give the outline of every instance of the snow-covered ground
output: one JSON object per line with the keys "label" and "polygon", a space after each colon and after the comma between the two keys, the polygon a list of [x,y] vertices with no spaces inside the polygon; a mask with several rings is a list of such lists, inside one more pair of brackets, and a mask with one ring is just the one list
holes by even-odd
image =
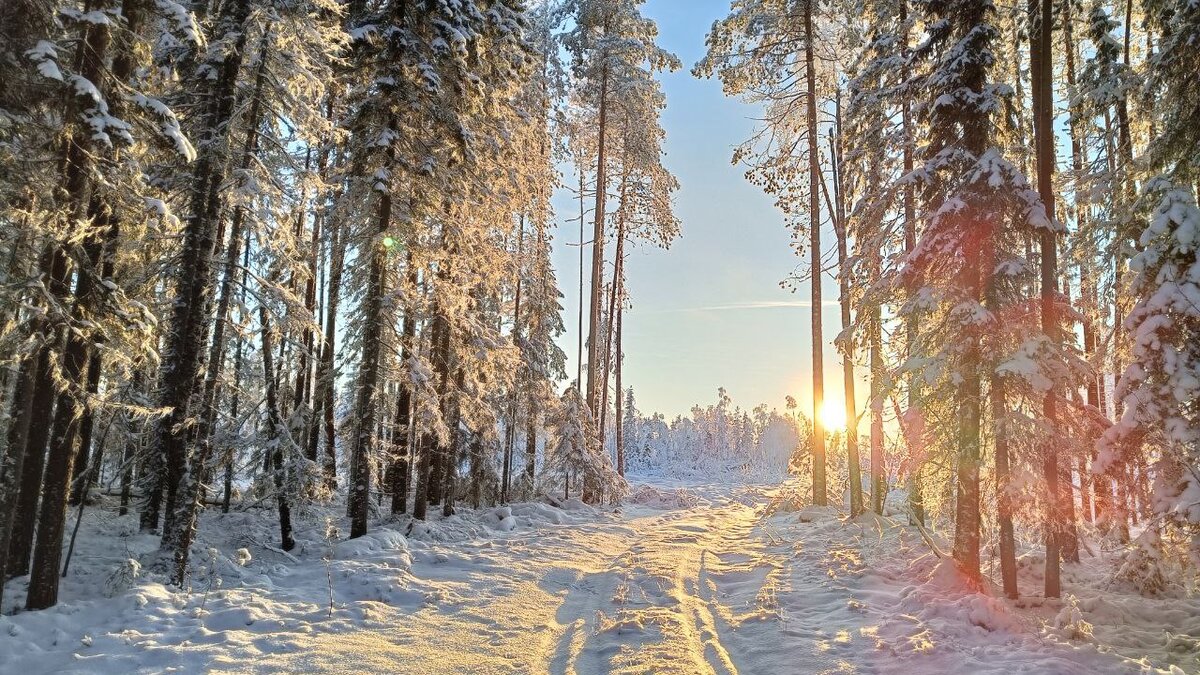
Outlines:
{"label": "snow-covered ground", "polygon": [[[271,549],[271,513],[208,514],[203,525],[199,570],[188,593],[166,588],[124,561],[150,553],[156,540],[136,533],[136,521],[93,511],[86,522],[59,607],[0,618],[0,673],[317,672],[489,673],[1076,673],[1199,672],[1200,602],[1190,599],[1152,600],[1105,591],[1099,569],[1068,568],[1066,601],[1024,600],[1018,604],[964,591],[952,566],[937,558],[916,531],[895,520],[870,516],[847,522],[831,509],[798,508],[788,485],[706,485],[658,479],[634,479],[633,491],[622,506],[593,509],[573,501],[558,505],[531,503],[464,514],[409,530],[409,520],[380,524],[364,539],[340,541],[341,520],[307,515],[291,555]],[[5,604],[20,602],[22,579],[9,583]],[[1038,570],[1027,564],[1022,571],[1032,593]]]}

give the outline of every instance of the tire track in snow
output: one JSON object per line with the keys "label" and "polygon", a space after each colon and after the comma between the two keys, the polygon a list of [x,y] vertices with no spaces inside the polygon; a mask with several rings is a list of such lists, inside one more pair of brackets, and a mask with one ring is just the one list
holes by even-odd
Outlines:
{"label": "tire track in snow", "polygon": [[772,491],[716,487],[709,503],[664,511],[637,506],[624,507],[619,515],[602,515],[597,522],[544,527],[482,544],[431,544],[425,558],[439,561],[414,563],[414,585],[429,587],[437,600],[415,611],[398,611],[355,632],[320,634],[286,660],[257,664],[256,672],[306,672],[503,673],[542,675],[590,675],[601,673],[719,675],[760,672],[832,672],[839,661],[819,649],[823,634],[809,623],[820,618],[785,616],[778,597],[792,592],[794,547],[781,541],[771,542],[759,526],[759,515]]}

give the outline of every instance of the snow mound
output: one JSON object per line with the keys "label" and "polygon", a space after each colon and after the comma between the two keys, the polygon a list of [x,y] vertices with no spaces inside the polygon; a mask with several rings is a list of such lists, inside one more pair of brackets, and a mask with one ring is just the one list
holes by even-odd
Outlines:
{"label": "snow mound", "polygon": [[622,501],[627,504],[638,505],[656,509],[692,508],[699,503],[698,497],[692,492],[683,488],[669,489],[662,489],[649,485],[644,484],[636,486]]}
{"label": "snow mound", "polygon": [[495,530],[502,532],[511,532],[517,527],[517,520],[513,515],[512,508],[508,506],[502,506],[491,510],[483,516],[483,521],[490,527]]}
{"label": "snow mound", "polygon": [[973,590],[971,581],[964,576],[953,559],[947,557],[939,559],[930,567],[929,558],[918,560],[910,567],[910,573],[917,577],[924,576],[924,581],[918,585],[907,588],[900,592],[904,599],[901,604],[902,610],[919,618],[922,622],[973,625],[992,632],[1027,633],[1026,627],[1005,601]]}
{"label": "snow mound", "polygon": [[338,560],[351,560],[375,555],[387,552],[401,552],[400,559],[407,559],[409,549],[407,539],[400,533],[394,530],[384,528],[380,528],[360,537],[340,542],[334,547],[334,558]]}
{"label": "snow mound", "polygon": [[568,522],[566,516],[563,511],[548,504],[537,502],[528,502],[513,505],[509,507],[512,515],[526,522],[540,522],[558,525]]}

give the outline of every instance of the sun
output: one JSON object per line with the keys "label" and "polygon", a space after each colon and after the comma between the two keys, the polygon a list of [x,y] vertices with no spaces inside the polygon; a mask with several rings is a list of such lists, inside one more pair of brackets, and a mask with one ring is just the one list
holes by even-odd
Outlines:
{"label": "sun", "polygon": [[820,412],[820,419],[823,427],[828,430],[833,431],[841,430],[846,427],[847,419],[845,410],[843,405],[838,401],[827,399],[823,401]]}

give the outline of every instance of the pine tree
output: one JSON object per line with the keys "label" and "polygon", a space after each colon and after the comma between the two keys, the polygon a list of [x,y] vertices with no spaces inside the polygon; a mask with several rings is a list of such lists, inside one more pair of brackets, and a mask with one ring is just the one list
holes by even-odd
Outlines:
{"label": "pine tree", "polygon": [[908,255],[904,272],[921,303],[942,309],[920,328],[919,345],[941,374],[942,383],[955,406],[955,422],[946,441],[955,451],[957,464],[954,556],[964,573],[977,584],[980,578],[980,468],[984,429],[984,379],[990,365],[985,359],[985,339],[1007,303],[1014,279],[1025,269],[1012,258],[1013,244],[1022,235],[1005,226],[1010,214],[1022,218],[1028,227],[1050,227],[1039,197],[1030,190],[1019,170],[1004,159],[995,144],[992,119],[1007,88],[988,79],[996,59],[993,46],[998,38],[992,2],[929,2],[925,22],[931,35],[914,56],[928,64],[920,77],[920,95],[927,103],[923,109],[930,134],[922,172],[932,179],[924,187],[929,208],[917,247]]}
{"label": "pine tree", "polygon": [[[605,375],[601,368],[601,324],[605,244],[607,240],[607,211],[610,161],[609,114],[614,101],[627,102],[617,96],[629,95],[628,104],[642,105],[645,97],[656,97],[658,91],[652,77],[655,72],[679,68],[678,58],[656,46],[657,28],[653,22],[642,15],[639,8],[645,0],[570,0],[563,5],[563,13],[573,19],[574,27],[563,38],[564,45],[572,57],[572,68],[577,82],[575,97],[594,119],[596,137],[595,150],[595,203],[593,215],[593,247],[587,347],[588,377],[586,387],[586,398],[592,410],[597,411],[608,404],[601,398],[600,384]],[[640,122],[645,125],[650,119],[640,118]]]}
{"label": "pine tree", "polygon": [[[818,4],[813,0],[803,0],[795,9],[780,0],[755,0],[740,4],[729,17],[715,23],[707,39],[708,54],[692,71],[699,76],[719,76],[727,94],[767,103],[767,123],[753,138],[734,152],[734,161],[748,163],[747,177],[777,198],[777,203],[793,222],[799,250],[807,244],[810,262],[805,278],[809,279],[811,294],[813,391],[812,462],[813,504],[824,505],[828,503],[826,469],[826,434],[818,414],[824,405],[823,348],[821,277],[823,273],[820,236],[822,217],[819,192],[822,181],[817,112],[819,96],[829,91],[824,81],[818,82],[817,43]],[[792,64],[803,61],[803,75],[796,76]],[[793,153],[803,146],[803,168]],[[808,179],[804,184],[793,179],[806,171]],[[800,239],[801,232],[808,234],[806,243]]]}
{"label": "pine tree", "polygon": [[558,404],[548,413],[546,424],[551,434],[547,462],[542,472],[545,480],[554,480],[561,477],[564,493],[569,497],[572,477],[597,491],[591,498],[599,504],[606,497],[611,501],[620,497],[626,489],[624,481],[615,471],[607,455],[596,443],[598,436],[594,428],[595,421],[577,388],[570,386],[562,396]]}

